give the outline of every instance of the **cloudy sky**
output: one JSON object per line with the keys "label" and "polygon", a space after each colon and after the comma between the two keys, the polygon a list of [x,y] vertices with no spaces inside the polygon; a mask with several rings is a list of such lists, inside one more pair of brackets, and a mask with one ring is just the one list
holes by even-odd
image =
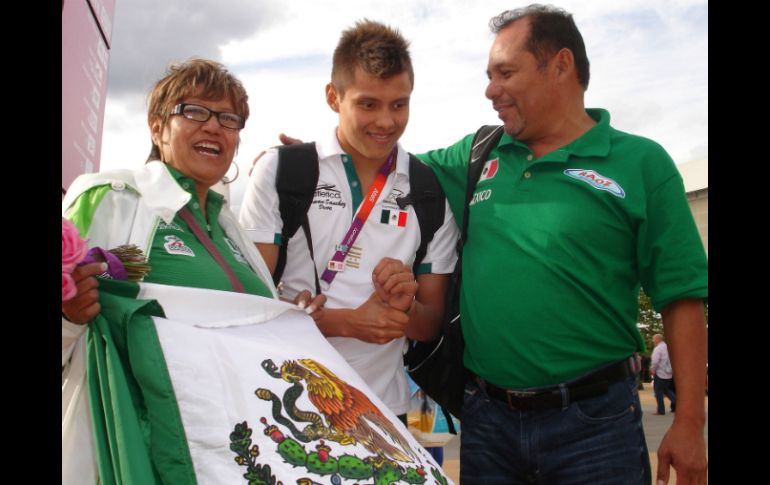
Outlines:
{"label": "cloudy sky", "polygon": [[[483,124],[497,124],[499,120],[485,96],[487,54],[493,38],[487,26],[488,19],[502,11],[527,4],[508,0],[214,0],[116,0],[101,162],[101,169],[135,168],[143,163],[151,145],[146,120],[146,92],[164,72],[166,64],[195,56],[211,58],[224,63],[246,84],[251,112],[235,162],[241,167],[242,176],[231,186],[236,207],[252,160],[261,149],[276,144],[279,131],[309,140],[327,136],[337,120],[325,103],[324,86],[329,81],[332,53],[341,31],[365,17],[395,26],[410,40],[416,79],[412,97],[410,123],[400,142],[412,153],[446,146]],[[677,164],[708,157],[708,1],[699,0],[564,0],[553,3],[571,12],[585,40],[591,67],[591,79],[585,105],[609,109],[615,128],[649,137],[664,145]]]}

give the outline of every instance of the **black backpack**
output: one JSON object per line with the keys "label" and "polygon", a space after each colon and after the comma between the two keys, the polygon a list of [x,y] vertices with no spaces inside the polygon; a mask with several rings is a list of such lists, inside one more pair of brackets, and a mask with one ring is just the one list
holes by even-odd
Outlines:
{"label": "black backpack", "polygon": [[456,434],[451,418],[448,412],[460,419],[463,401],[464,387],[468,374],[463,363],[464,342],[460,324],[460,290],[462,271],[462,247],[467,239],[469,204],[487,157],[492,148],[496,146],[503,132],[503,126],[484,125],[478,130],[474,137],[469,160],[463,223],[461,230],[461,238],[458,242],[458,259],[446,294],[444,318],[439,336],[430,342],[410,341],[410,345],[404,356],[405,368],[413,380],[441,407],[446,419],[451,433]]}
{"label": "black backpack", "polygon": [[[286,264],[288,242],[301,226],[304,231],[312,260],[314,258],[307,214],[313,199],[319,176],[318,155],[313,142],[278,147],[279,158],[276,179],[276,187],[279,199],[279,211],[283,222],[282,241],[273,278],[275,285],[279,284]],[[419,223],[421,239],[413,266],[414,273],[425,256],[428,245],[433,238],[436,231],[443,224],[445,213],[445,195],[433,171],[410,153],[409,173],[410,183],[410,193],[395,200],[402,210],[408,205],[413,205]],[[321,293],[317,271],[315,276],[316,294]]]}

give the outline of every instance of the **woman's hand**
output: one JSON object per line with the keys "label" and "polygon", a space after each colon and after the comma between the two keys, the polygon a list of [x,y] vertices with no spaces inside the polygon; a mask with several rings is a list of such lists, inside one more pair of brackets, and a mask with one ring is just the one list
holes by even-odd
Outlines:
{"label": "woman's hand", "polygon": [[313,318],[317,322],[322,316],[324,309],[324,305],[327,299],[325,295],[321,294],[317,295],[314,298],[310,291],[304,290],[297,295],[293,302],[299,309],[303,310]]}
{"label": "woman's hand", "polygon": [[101,307],[98,301],[98,282],[95,276],[101,274],[107,270],[107,263],[97,262],[76,267],[72,273],[72,277],[76,284],[77,292],[75,296],[71,299],[62,303],[62,314],[71,322],[82,325],[94,318],[100,311]]}

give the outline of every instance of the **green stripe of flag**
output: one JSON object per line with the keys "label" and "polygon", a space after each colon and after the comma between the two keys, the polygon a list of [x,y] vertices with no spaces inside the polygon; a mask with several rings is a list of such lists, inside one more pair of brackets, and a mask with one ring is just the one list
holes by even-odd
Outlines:
{"label": "green stripe of flag", "polygon": [[164,316],[162,308],[154,301],[134,299],[139,290],[136,283],[100,280],[101,313],[89,326],[87,337],[88,378],[90,406],[94,428],[96,454],[101,483],[108,485],[141,483],[146,484],[176,483],[195,484],[196,478],[178,407],[152,316]]}

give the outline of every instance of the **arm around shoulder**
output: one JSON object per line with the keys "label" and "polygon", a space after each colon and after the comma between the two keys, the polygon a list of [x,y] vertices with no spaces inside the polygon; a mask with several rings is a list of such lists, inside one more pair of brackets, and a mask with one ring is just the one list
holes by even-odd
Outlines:
{"label": "arm around shoulder", "polygon": [[238,215],[238,222],[248,237],[256,246],[266,263],[271,273],[274,271],[277,259],[279,239],[283,226],[279,209],[279,201],[275,186],[277,163],[277,150],[268,150],[255,165],[247,186]]}

